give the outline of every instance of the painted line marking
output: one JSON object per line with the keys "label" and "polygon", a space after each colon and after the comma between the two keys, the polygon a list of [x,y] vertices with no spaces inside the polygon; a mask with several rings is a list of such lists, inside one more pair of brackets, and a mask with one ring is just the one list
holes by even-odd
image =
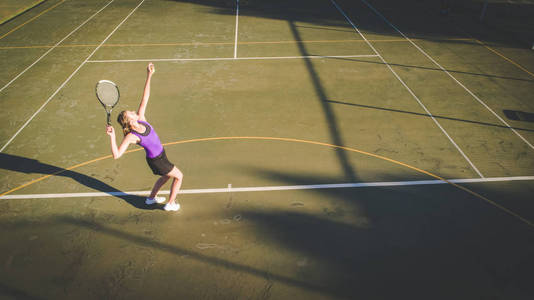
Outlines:
{"label": "painted line marking", "polygon": [[236,0],[236,15],[235,36],[234,53],[234,58],[237,58],[237,54],[238,36],[238,25],[239,7],[239,0]]}
{"label": "painted line marking", "polygon": [[18,26],[1,36],[0,35],[0,40],[7,36],[13,32],[19,29],[29,23],[33,21],[42,15],[53,9],[61,4],[67,0],[63,0],[58,3],[40,13],[34,17],[30,19],[22,24]]}
{"label": "painted line marking", "polygon": [[0,92],[1,92],[10,85],[22,75],[36,64],[47,55],[56,48],[60,44],[64,41],[74,33],[88,22],[108,6],[115,0],[112,0],[109,2],[86,20],[67,35],[53,46],[35,61],[5,85],[4,87],[0,88]]}
{"label": "painted line marking", "polygon": [[100,44],[97,48],[95,48],[92,52],[77,68],[60,86],[43,104],[23,125],[8,141],[0,150],[1,153],[15,138],[33,119],[51,100],[70,80],[87,62],[98,50],[111,36],[137,9],[145,0],[142,0],[115,28]]}
{"label": "painted line marking", "polygon": [[[10,13],[6,15],[4,13],[4,17],[0,19],[0,26],[16,18],[29,11],[42,4],[42,3],[47,0],[34,0],[29,4],[17,9],[11,13]],[[9,5],[1,5],[0,3],[0,7],[4,6],[4,7],[9,7]],[[8,8],[7,11],[11,10]],[[6,12],[6,10],[3,11]]]}
{"label": "painted line marking", "polygon": [[153,61],[162,62],[168,61],[170,62],[177,61],[175,62],[184,61],[226,61],[249,60],[271,60],[294,59],[301,59],[336,58],[350,58],[373,57],[378,57],[378,55],[371,54],[369,55],[353,55],[331,56],[318,55],[316,56],[291,56],[269,57],[245,57],[231,58],[227,57],[217,58],[180,58],[146,59],[141,59],[119,60],[88,60],[87,63],[116,63],[139,62],[155,62]]}
{"label": "painted line marking", "polygon": [[437,120],[430,112],[422,102],[415,94],[400,77],[374,47],[366,38],[334,0],[330,0],[333,4],[358,33],[367,43],[369,46],[376,54],[400,82],[425,111],[431,118],[449,140],[456,148],[464,158],[470,165],[475,172],[482,178],[485,178],[482,174],[478,169],[471,161],[467,156]]}
{"label": "painted line marking", "polygon": [[[533,223],[516,213],[492,200],[465,187],[432,173],[416,167],[387,157],[372,153],[349,147],[314,141],[291,138],[275,137],[246,136],[212,137],[192,139],[166,143],[162,146],[167,146],[191,143],[213,141],[247,140],[264,141],[272,141],[291,142],[323,146],[361,154],[390,162],[429,176],[433,178],[447,183],[487,203],[508,214],[525,223],[530,227],[534,227]],[[0,194],[0,197],[5,196],[28,186],[68,171],[100,161],[112,158],[111,154],[87,161],[35,179]],[[126,151],[125,153],[141,152],[142,148],[135,149]]]}
{"label": "painted line marking", "polygon": [[[107,44],[101,46],[103,47],[146,47],[169,46],[198,46],[221,45],[234,45],[234,42],[184,42],[180,43],[147,43],[125,44]],[[310,43],[342,43],[365,42],[364,40],[356,39],[349,39],[347,40],[317,40],[295,41],[263,41],[237,42],[238,45],[270,44],[296,44],[303,43],[301,44]],[[49,48],[54,46],[48,45],[36,45],[32,46],[0,46],[0,50],[19,49],[32,49]],[[441,41],[472,41],[476,42],[476,39],[470,38],[433,39],[414,38],[413,40],[430,41],[440,42]],[[59,45],[58,48],[89,47],[96,47],[96,44],[73,44],[69,45]],[[378,43],[383,42],[402,42],[400,43],[409,42],[404,39],[383,39],[381,40],[370,40],[368,41]]]}
{"label": "painted line marking", "polygon": [[388,20],[370,4],[365,0],[360,0],[364,3],[377,15],[390,26],[394,29],[424,55],[433,63],[449,76],[454,81],[476,100],[482,105],[490,112],[500,121],[520,138],[524,142],[532,149],[534,149],[534,145],[529,142],[520,134],[514,129],[502,118],[484,102],[469,89],[451,74],[442,66],[427,53],[410,39]]}
{"label": "painted line marking", "polygon": [[499,56],[528,74],[533,77],[534,77],[534,74],[522,66],[518,63],[517,63],[513,60],[505,56],[498,51],[490,47],[485,43],[477,39],[474,39],[474,42],[475,41],[489,50],[495,54]]}
{"label": "painted line marking", "polygon": [[[373,182],[350,183],[332,184],[297,185],[283,186],[238,187],[233,187],[231,183],[225,188],[191,189],[179,191],[179,194],[197,194],[220,193],[245,192],[287,191],[294,190],[334,189],[345,188],[389,187],[404,186],[438,185],[447,184],[447,182],[440,180],[416,180],[412,181]],[[145,191],[109,192],[68,193],[32,194],[0,196],[1,200],[22,199],[37,199],[60,198],[108,197],[113,196],[126,196],[133,195],[144,196],[148,195],[152,192],[149,190]],[[534,176],[519,176],[515,177],[504,177],[482,178],[460,179],[452,179],[447,181],[457,184],[468,183],[510,182],[513,181],[534,181]],[[158,193],[167,195],[171,192],[168,190],[163,190]]]}
{"label": "painted line marking", "polygon": [[534,77],[534,74],[518,63],[511,59],[505,56],[505,55],[494,49],[485,43],[474,37],[474,36],[462,29],[457,26],[454,27],[462,33],[466,35],[475,42],[480,45],[484,47],[503,59],[525,72],[532,77]]}

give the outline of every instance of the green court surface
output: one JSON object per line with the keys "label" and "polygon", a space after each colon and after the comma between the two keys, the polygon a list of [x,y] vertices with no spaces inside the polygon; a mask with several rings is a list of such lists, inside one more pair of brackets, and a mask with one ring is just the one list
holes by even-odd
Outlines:
{"label": "green court surface", "polygon": [[[531,28],[528,22],[520,28],[493,29],[495,16],[490,9],[485,22],[479,22],[480,0],[461,5],[453,1],[450,15],[440,16],[440,1],[336,0],[196,0],[49,0],[0,26],[0,257],[0,296],[9,299],[352,299],[530,299],[534,293],[531,281],[534,258],[534,53],[522,38]],[[136,146],[117,161],[110,157],[109,138],[105,133],[105,113],[94,94],[95,82],[105,78],[118,84],[122,96],[112,115],[113,121],[121,110],[136,110],[142,95],[148,62],[156,64],[147,116],[158,132],[168,156],[184,174],[179,213],[144,204],[144,198],[157,178],[148,170],[142,149]],[[529,1],[518,1],[526,9],[533,9]],[[510,12],[518,10],[509,2]]]}

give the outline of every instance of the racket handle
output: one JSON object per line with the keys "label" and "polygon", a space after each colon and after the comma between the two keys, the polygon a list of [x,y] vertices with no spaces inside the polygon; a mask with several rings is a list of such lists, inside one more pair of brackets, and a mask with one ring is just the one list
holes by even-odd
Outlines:
{"label": "racket handle", "polygon": [[108,111],[107,116],[107,125],[111,125],[110,118],[110,114]]}

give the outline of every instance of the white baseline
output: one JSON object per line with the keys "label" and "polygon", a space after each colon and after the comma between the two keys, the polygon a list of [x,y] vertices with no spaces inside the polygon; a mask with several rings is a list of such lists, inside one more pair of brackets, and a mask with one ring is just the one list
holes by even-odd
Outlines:
{"label": "white baseline", "polygon": [[[440,180],[418,180],[414,181],[373,182],[352,183],[330,184],[298,185],[286,186],[241,187],[233,187],[230,185],[226,188],[197,189],[181,190],[178,194],[196,194],[219,193],[250,192],[284,191],[295,190],[333,189],[346,188],[386,187],[410,186],[435,185],[448,184],[448,182]],[[111,192],[69,193],[41,194],[10,195],[0,196],[1,200],[20,199],[35,199],[58,198],[76,198],[97,197],[120,196],[130,196],[134,195],[143,196],[149,195],[150,191]],[[511,181],[534,181],[534,176],[518,176],[514,177],[500,177],[482,178],[460,179],[452,179],[447,181],[455,184],[470,183],[510,182]],[[169,190],[163,190],[158,194],[169,194]]]}

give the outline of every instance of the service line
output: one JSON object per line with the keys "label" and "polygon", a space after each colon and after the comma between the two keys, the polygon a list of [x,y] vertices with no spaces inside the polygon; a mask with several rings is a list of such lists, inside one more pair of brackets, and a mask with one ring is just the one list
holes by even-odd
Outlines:
{"label": "service line", "polygon": [[307,56],[288,56],[266,57],[245,57],[231,58],[227,57],[213,58],[162,58],[142,59],[108,60],[90,60],[86,63],[118,63],[141,62],[176,62],[199,61],[224,61],[247,60],[270,60],[293,59],[309,59],[332,58],[354,58],[375,57],[379,56],[374,54],[370,54],[368,55],[350,55],[334,56],[336,55],[328,56],[323,55]]}
{"label": "service line", "polygon": [[239,0],[236,0],[236,20],[235,25],[236,23],[235,30],[235,36],[234,53],[234,58],[237,58],[237,54],[238,36],[238,26],[239,8]]}

